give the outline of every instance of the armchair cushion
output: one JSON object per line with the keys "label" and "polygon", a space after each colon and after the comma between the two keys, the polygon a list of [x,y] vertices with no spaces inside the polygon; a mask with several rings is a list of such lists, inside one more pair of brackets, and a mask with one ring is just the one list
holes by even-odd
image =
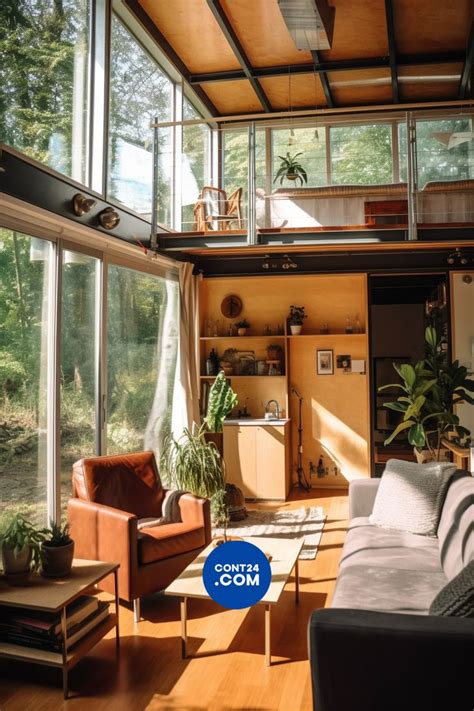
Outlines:
{"label": "armchair cushion", "polygon": [[106,505],[118,509],[131,512],[139,518],[156,517],[162,516],[162,505],[164,493],[156,465],[154,455],[152,451],[120,455],[89,458],[80,460],[73,465],[73,486],[75,495],[79,498]]}
{"label": "armchair cushion", "polygon": [[203,548],[206,544],[205,530],[202,525],[182,522],[161,525],[141,529],[138,534],[138,561],[142,565],[169,558],[198,549]]}

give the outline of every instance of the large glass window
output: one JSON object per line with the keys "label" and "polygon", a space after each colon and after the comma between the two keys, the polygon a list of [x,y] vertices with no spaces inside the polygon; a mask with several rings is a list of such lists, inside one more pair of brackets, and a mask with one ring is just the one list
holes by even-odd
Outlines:
{"label": "large glass window", "polygon": [[97,391],[96,372],[98,345],[97,321],[99,310],[97,284],[99,276],[100,259],[73,250],[63,250],[62,297],[60,385],[61,389],[60,427],[61,439],[61,496],[64,510],[71,491],[71,469],[74,462],[85,456],[92,456],[98,451],[97,444],[96,409]]}
{"label": "large glass window", "polygon": [[90,0],[23,0],[19,2],[10,1],[0,3],[0,113],[0,140],[57,170],[81,182],[86,182],[87,169],[86,161],[89,73],[88,69]]}
{"label": "large glass window", "polygon": [[45,525],[47,516],[47,471],[48,385],[51,373],[48,336],[52,326],[50,319],[51,307],[50,273],[53,263],[50,242],[5,229],[0,229],[0,493],[0,510],[22,511],[34,524]]}
{"label": "large glass window", "polygon": [[178,283],[116,265],[111,265],[108,274],[108,415],[107,446],[109,454],[150,448],[159,450],[164,437],[170,432],[172,398],[178,349]]}
{"label": "large glass window", "polygon": [[[422,189],[429,181],[446,181],[470,179],[474,177],[474,142],[469,134],[472,131],[472,122],[470,118],[434,120],[416,120],[416,145],[418,176],[418,188]],[[453,134],[458,134],[457,139]],[[464,141],[462,134],[468,134],[464,136]]]}
{"label": "large glass window", "polygon": [[[114,198],[143,216],[150,218],[152,208],[153,134],[150,124],[156,116],[161,121],[172,120],[172,105],[173,85],[153,59],[117,17],[113,14],[111,29],[110,112],[109,124],[108,195]],[[164,224],[170,224],[173,171],[170,129],[159,131],[159,157],[160,165],[158,191],[158,220]]]}
{"label": "large glass window", "polygon": [[337,185],[385,184],[393,182],[393,171],[391,129],[391,124],[375,124],[371,125],[330,126],[331,172],[331,183]]}
{"label": "large glass window", "polygon": [[[326,160],[326,131],[324,127],[313,128],[295,128],[272,130],[272,182],[273,188],[306,187],[315,187],[327,185]],[[288,179],[285,175],[275,179],[283,159],[288,159],[288,153],[290,158],[294,158],[301,165],[307,176],[307,183]]]}
{"label": "large glass window", "polygon": [[[182,133],[182,159],[181,182],[182,226],[183,231],[193,230],[194,220],[194,208],[202,187],[209,185],[210,179],[210,128],[204,124],[184,126]],[[200,118],[200,115],[188,100],[184,97],[183,104],[183,120]]]}

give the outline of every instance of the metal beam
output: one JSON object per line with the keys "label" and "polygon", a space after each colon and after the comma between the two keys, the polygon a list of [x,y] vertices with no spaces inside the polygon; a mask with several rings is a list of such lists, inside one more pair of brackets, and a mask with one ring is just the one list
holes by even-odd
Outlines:
{"label": "metal beam", "polygon": [[249,80],[262,105],[263,109],[267,112],[272,112],[272,107],[259,81],[254,75],[254,71],[246,54],[227,16],[220,3],[220,0],[207,0],[207,3],[217,22],[227,41],[231,47],[242,68],[244,76],[241,78]]}
{"label": "metal beam", "polygon": [[472,96],[473,91],[472,80],[472,73],[474,65],[474,22],[473,20],[471,27],[466,50],[464,65],[459,87],[459,98],[462,99],[466,98],[466,93],[470,83],[471,83],[470,91]]}
{"label": "metal beam", "polygon": [[[388,56],[348,60],[321,62],[317,65],[311,63],[288,65],[281,65],[252,69],[252,78],[259,79],[269,77],[288,76],[289,71],[292,74],[308,74],[344,71],[356,71],[365,69],[390,68],[390,59]],[[464,62],[466,56],[465,51],[459,51],[433,54],[409,55],[399,56],[397,60],[398,67],[404,66],[422,66],[437,65],[448,63]],[[239,80],[249,78],[243,70],[227,70],[225,71],[190,74],[188,80],[191,85],[201,84],[213,82]]]}
{"label": "metal beam", "polygon": [[[171,63],[182,76],[185,82],[191,85],[189,70],[151,19],[141,6],[137,0],[124,0],[125,5],[130,9],[144,28],[161,49]],[[194,85],[193,90],[202,103],[204,104],[212,116],[217,116],[219,112],[202,88]]]}
{"label": "metal beam", "polygon": [[394,21],[394,17],[392,0],[385,0],[385,12],[387,29],[389,52],[389,61],[391,74],[393,101],[395,103],[399,103],[399,95],[398,74],[396,52]]}
{"label": "metal beam", "polygon": [[[327,76],[325,72],[319,72],[319,77],[323,90],[328,108],[334,108],[334,102],[332,94]],[[320,59],[319,54],[317,50],[313,50],[311,52],[314,62],[314,68],[317,69],[320,64]]]}

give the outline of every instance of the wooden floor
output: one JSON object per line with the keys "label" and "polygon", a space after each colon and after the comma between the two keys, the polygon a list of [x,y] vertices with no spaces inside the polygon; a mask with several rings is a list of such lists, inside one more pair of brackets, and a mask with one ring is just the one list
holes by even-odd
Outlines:
{"label": "wooden floor", "polygon": [[188,649],[193,658],[181,660],[179,604],[177,599],[156,595],[145,599],[141,605],[145,620],[134,626],[131,610],[121,605],[121,658],[116,662],[114,637],[110,633],[70,674],[71,699],[63,702],[60,671],[0,660],[0,711],[54,711],[61,708],[70,711],[220,711],[235,709],[250,711],[311,711],[311,690],[306,638],[307,621],[313,609],[329,605],[336,577],[341,546],[345,535],[347,519],[347,496],[345,491],[329,490],[314,490],[309,494],[294,494],[290,501],[274,508],[320,505],[324,507],[327,519],[316,560],[300,562],[300,604],[295,606],[293,578],[272,613],[272,667],[264,667],[264,610],[260,605],[247,610],[223,610],[211,601],[189,600]]}

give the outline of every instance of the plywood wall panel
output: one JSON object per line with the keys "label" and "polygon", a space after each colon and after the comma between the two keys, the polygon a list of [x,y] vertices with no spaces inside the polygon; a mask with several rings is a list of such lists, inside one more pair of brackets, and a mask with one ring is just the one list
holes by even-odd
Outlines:
{"label": "plywood wall panel", "polygon": [[312,106],[321,108],[325,108],[327,104],[319,76],[312,73],[303,75],[283,76],[271,78],[264,78],[260,80],[262,86],[274,109],[285,110],[285,109]]}
{"label": "plywood wall panel", "polygon": [[439,0],[397,0],[394,4],[394,18],[397,52],[401,54],[444,52],[460,50],[466,48],[468,36],[474,13],[474,5],[471,0],[454,0],[447,2]]}
{"label": "plywood wall panel", "polygon": [[239,80],[235,81],[210,83],[203,84],[203,88],[220,113],[225,115],[229,114],[237,114],[245,112],[258,112],[262,111],[262,106],[249,81],[245,80]]}

